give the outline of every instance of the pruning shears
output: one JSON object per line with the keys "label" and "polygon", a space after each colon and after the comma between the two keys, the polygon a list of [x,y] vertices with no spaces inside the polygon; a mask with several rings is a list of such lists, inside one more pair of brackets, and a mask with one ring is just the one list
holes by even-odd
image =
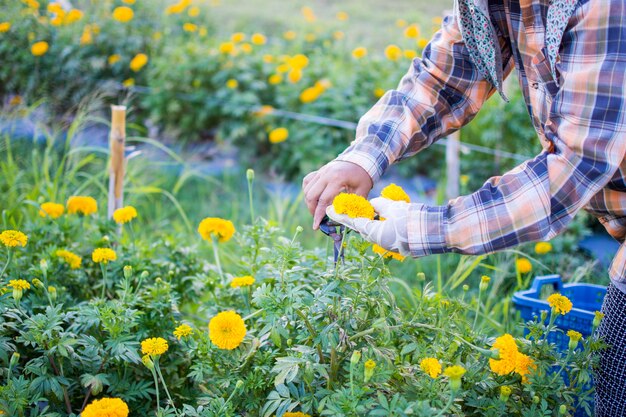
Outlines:
{"label": "pruning shears", "polygon": [[342,224],[336,222],[331,219],[327,216],[324,216],[318,228],[325,234],[333,239],[334,251],[334,260],[335,266],[340,258],[343,263],[344,257],[343,238],[345,233],[347,233],[350,229],[346,231],[346,227]]}

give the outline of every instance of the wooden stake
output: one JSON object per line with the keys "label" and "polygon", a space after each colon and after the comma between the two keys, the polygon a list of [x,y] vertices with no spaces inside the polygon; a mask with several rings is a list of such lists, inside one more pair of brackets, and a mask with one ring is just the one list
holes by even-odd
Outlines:
{"label": "wooden stake", "polygon": [[110,138],[110,162],[109,173],[108,212],[108,217],[112,218],[113,212],[117,209],[123,207],[123,187],[126,162],[124,154],[126,134],[125,128],[126,118],[126,106],[111,106],[112,112]]}

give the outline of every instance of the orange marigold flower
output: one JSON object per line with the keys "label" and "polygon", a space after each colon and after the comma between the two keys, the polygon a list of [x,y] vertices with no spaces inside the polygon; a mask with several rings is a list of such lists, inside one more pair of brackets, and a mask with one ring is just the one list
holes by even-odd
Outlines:
{"label": "orange marigold flower", "polygon": [[129,7],[125,6],[119,6],[114,9],[112,13],[113,18],[118,21],[124,23],[128,22],[133,19],[134,14],[133,10]]}
{"label": "orange marigold flower", "polygon": [[219,218],[209,217],[202,220],[198,227],[198,231],[204,240],[211,241],[212,237],[216,237],[219,242],[226,242],[231,239],[235,232],[234,224],[231,221]]}
{"label": "orange marigold flower", "polygon": [[97,203],[95,199],[91,197],[87,196],[73,196],[68,199],[66,206],[67,206],[68,214],[74,214],[79,213],[85,215],[89,215],[97,212]]}
{"label": "orange marigold flower", "polygon": [[226,311],[218,314],[211,319],[209,323],[209,336],[212,342],[220,349],[231,350],[237,348],[243,340],[246,334],[246,329],[244,321],[240,315],[233,311]]}
{"label": "orange marigold flower", "polygon": [[82,417],[128,417],[129,413],[129,409],[126,403],[119,398],[100,398],[102,399],[95,400],[84,408],[81,414]]}
{"label": "orange marigold flower", "polygon": [[114,221],[119,224],[123,224],[129,222],[137,217],[137,210],[132,206],[127,206],[118,209],[114,211],[113,216]]}

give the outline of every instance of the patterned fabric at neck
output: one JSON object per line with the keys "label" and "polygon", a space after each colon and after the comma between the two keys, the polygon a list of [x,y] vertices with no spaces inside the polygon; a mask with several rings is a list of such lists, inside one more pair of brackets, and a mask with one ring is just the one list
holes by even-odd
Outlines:
{"label": "patterned fabric at neck", "polygon": [[489,18],[486,1],[482,0],[457,0],[455,3],[461,34],[468,50],[472,61],[481,75],[494,86],[505,101],[508,101],[502,90],[502,61],[500,47],[495,30]]}

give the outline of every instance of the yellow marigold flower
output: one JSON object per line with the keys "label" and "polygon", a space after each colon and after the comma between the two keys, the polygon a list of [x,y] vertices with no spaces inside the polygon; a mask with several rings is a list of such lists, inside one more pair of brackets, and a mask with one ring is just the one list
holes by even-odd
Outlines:
{"label": "yellow marigold flower", "polygon": [[20,231],[12,230],[5,230],[0,233],[0,241],[3,245],[7,247],[26,246],[29,237]]}
{"label": "yellow marigold flower", "polygon": [[181,1],[177,3],[169,6],[165,9],[165,13],[166,15],[179,14],[183,12],[189,6],[190,2],[188,1]]}
{"label": "yellow marigold flower", "polygon": [[356,47],[352,52],[352,56],[356,59],[360,59],[366,56],[368,51],[367,50],[365,47]]}
{"label": "yellow marigold flower", "polygon": [[59,217],[63,214],[65,209],[63,205],[58,203],[50,202],[46,202],[41,204],[39,214],[42,217],[49,217],[53,219],[57,219]]}
{"label": "yellow marigold flower", "polygon": [[31,288],[31,285],[27,281],[22,279],[17,279],[19,280],[10,280],[8,286],[9,287],[16,290],[27,290]]}
{"label": "yellow marigold flower", "polygon": [[465,368],[459,365],[455,365],[453,366],[447,367],[444,372],[444,375],[451,379],[452,380],[460,380],[462,377],[466,372]]}
{"label": "yellow marigold flower", "polygon": [[294,40],[297,36],[296,32],[291,30],[290,30],[283,33],[283,38],[289,41]]}
{"label": "yellow marigold flower", "polygon": [[89,215],[97,212],[97,203],[95,199],[91,197],[87,196],[71,196],[66,203],[68,214],[74,214],[79,213],[85,215]]}
{"label": "yellow marigold flower", "polygon": [[281,74],[273,74],[268,78],[268,82],[272,85],[276,85],[280,83],[281,83],[283,78]]}
{"label": "yellow marigold flower", "polygon": [[81,266],[82,258],[74,253],[68,250],[60,249],[55,252],[56,256],[62,259],[67,263],[68,263],[71,269],[77,269]]}
{"label": "yellow marigold flower", "polygon": [[225,42],[221,44],[220,43],[219,49],[220,53],[225,54],[230,54],[234,53],[235,49],[235,47],[234,43],[230,42]]}
{"label": "yellow marigold flower", "polygon": [[299,69],[293,69],[288,73],[287,77],[290,83],[296,83],[300,81],[302,77],[302,71]]}
{"label": "yellow marigold flower", "polygon": [[119,6],[114,9],[112,15],[113,18],[118,21],[124,23],[128,22],[133,19],[134,14],[133,10],[129,7],[125,6]]}
{"label": "yellow marigold flower", "polygon": [[554,293],[547,298],[547,302],[554,311],[559,314],[564,315],[570,312],[573,306],[572,302],[565,296],[557,293]]}
{"label": "yellow marigold flower", "polygon": [[238,81],[234,79],[228,79],[226,83],[226,87],[230,89],[236,89],[238,86]]}
{"label": "yellow marigold flower", "polygon": [[240,46],[241,51],[247,54],[251,53],[253,49],[251,44],[247,43],[242,43]]}
{"label": "yellow marigold flower", "polygon": [[142,354],[147,355],[156,356],[164,354],[169,348],[167,341],[160,337],[155,338],[150,338],[146,339],[141,342],[141,350]]}
{"label": "yellow marigold flower", "polygon": [[349,16],[348,13],[347,13],[343,11],[338,11],[336,15],[336,18],[341,21],[345,21],[348,20]]}
{"label": "yellow marigold flower", "polygon": [[424,358],[420,363],[420,368],[428,375],[432,378],[436,378],[440,375],[442,371],[442,367],[439,361],[435,358]]}
{"label": "yellow marigold flower", "polygon": [[129,222],[138,216],[137,211],[134,206],[127,206],[118,209],[114,211],[113,216],[114,221],[119,224],[123,224]]}
{"label": "yellow marigold flower", "polygon": [[399,261],[403,261],[406,257],[396,252],[390,251],[376,244],[375,243],[372,247],[373,252],[380,255],[384,258],[391,258]]}
{"label": "yellow marigold flower", "polygon": [[234,33],[231,37],[231,41],[235,43],[239,43],[244,41],[246,39],[246,35],[244,33],[238,32],[236,33]]}
{"label": "yellow marigold flower", "polygon": [[127,4],[132,5],[134,4],[136,0],[122,0],[123,3]]}
{"label": "yellow marigold flower", "polygon": [[129,66],[132,71],[137,72],[141,70],[148,62],[149,59],[147,55],[142,53],[139,53],[132,59]]}
{"label": "yellow marigold flower", "polygon": [[288,72],[290,68],[288,64],[285,63],[283,64],[278,65],[276,69],[277,73],[284,73]]}
{"label": "yellow marigold flower", "polygon": [[407,27],[406,28],[404,32],[404,36],[408,38],[413,38],[417,39],[419,36],[419,29],[417,25],[411,25]]}
{"label": "yellow marigold flower", "polygon": [[200,13],[200,9],[198,6],[194,6],[188,9],[188,16],[193,17],[197,17]]}
{"label": "yellow marigold flower", "polygon": [[108,64],[111,66],[115,64],[121,60],[121,56],[118,54],[113,54],[108,57]]}
{"label": "yellow marigold flower", "polygon": [[259,33],[256,33],[251,36],[251,42],[256,45],[263,45],[267,42],[267,38],[264,35]]}
{"label": "yellow marigold flower", "polygon": [[80,42],[79,40],[80,45],[87,45],[93,43],[93,37],[91,29],[89,25],[86,25],[81,35]]}
{"label": "yellow marigold flower", "polygon": [[536,369],[536,365],[534,361],[527,355],[519,353],[516,358],[515,372],[519,374],[522,378],[522,382],[526,383],[528,380],[527,376],[534,370]]}
{"label": "yellow marigold flower", "polygon": [[84,14],[83,13],[83,12],[77,9],[71,9],[67,14],[65,18],[65,24],[71,24],[76,22],[82,19]]}
{"label": "yellow marigold flower", "polygon": [[191,32],[189,33],[195,32],[198,30],[198,26],[196,24],[190,23],[184,23],[183,26],[183,30],[186,32]]}
{"label": "yellow marigold flower", "polygon": [[288,138],[289,134],[288,130],[284,127],[280,127],[280,128],[273,129],[269,134],[269,141],[274,144],[279,143],[284,141]]}
{"label": "yellow marigold flower", "polygon": [[396,22],[396,26],[400,28],[406,27],[408,24],[408,22],[404,19],[397,19]]}
{"label": "yellow marigold flower", "polygon": [[518,271],[522,274],[528,273],[532,271],[532,264],[528,259],[524,258],[518,258],[516,261],[516,267]]}
{"label": "yellow marigold flower", "polygon": [[346,193],[341,193],[333,199],[333,207],[338,214],[345,214],[352,218],[361,217],[370,219],[374,219],[375,211],[373,207],[369,201],[363,197],[356,194]]}
{"label": "yellow marigold flower", "polygon": [[396,45],[391,44],[393,45],[388,45],[385,49],[385,55],[389,60],[394,61],[398,60],[402,55],[402,50]]}
{"label": "yellow marigold flower", "polygon": [[9,31],[11,27],[11,23],[9,22],[0,22],[0,33],[5,33]]}
{"label": "yellow marigold flower", "polygon": [[185,324],[182,324],[176,328],[173,333],[173,334],[178,340],[191,334],[193,330],[189,325]]}
{"label": "yellow marigold flower", "polygon": [[129,413],[129,409],[126,403],[119,398],[102,398],[94,401],[85,407],[81,414],[82,417],[128,417]]}
{"label": "yellow marigold flower", "polygon": [[331,87],[332,87],[332,83],[327,79],[322,79],[318,81],[317,81],[315,85],[315,88],[317,88],[321,90],[322,92]]}
{"label": "yellow marigold flower", "polygon": [[314,101],[318,99],[319,97],[323,92],[323,90],[319,88],[314,86],[315,87],[309,87],[302,91],[300,95],[300,101],[303,103],[309,103]]}
{"label": "yellow marigold flower", "polygon": [[109,248],[96,248],[92,253],[92,258],[93,262],[106,264],[110,261],[115,261],[117,258],[116,252]]}
{"label": "yellow marigold flower", "polygon": [[287,412],[283,414],[283,417],[312,417],[311,415],[301,412]]}
{"label": "yellow marigold flower", "polygon": [[236,348],[241,344],[246,334],[246,329],[245,324],[241,316],[233,311],[226,311],[218,314],[211,319],[209,323],[209,336],[211,340],[218,348],[222,349],[231,350]]}
{"label": "yellow marigold flower", "polygon": [[47,53],[47,52],[49,48],[49,44],[45,41],[41,41],[34,43],[31,47],[31,51],[32,55],[37,56],[41,56]]}
{"label": "yellow marigold flower", "polygon": [[307,56],[303,54],[296,54],[288,60],[288,65],[293,69],[303,69],[309,65],[309,60]]}
{"label": "yellow marigold flower", "polygon": [[579,342],[582,338],[582,334],[578,332],[573,330],[568,330],[567,335],[569,338],[569,342],[568,346],[570,350],[574,350],[577,346]]}
{"label": "yellow marigold flower", "polygon": [[404,201],[410,204],[410,198],[406,192],[399,186],[394,183],[391,183],[382,190],[380,196],[387,199],[395,201]]}
{"label": "yellow marigold flower", "polygon": [[500,398],[501,400],[506,402],[510,396],[512,392],[512,389],[508,386],[501,386],[500,389]]}
{"label": "yellow marigold flower", "polygon": [[233,288],[245,287],[253,285],[255,281],[255,278],[251,276],[243,276],[241,277],[234,277],[230,285]]}
{"label": "yellow marigold flower", "polygon": [[134,78],[129,78],[125,80],[124,80],[122,84],[125,88],[131,87],[135,85],[135,81]]}
{"label": "yellow marigold flower", "polygon": [[604,313],[603,313],[599,311],[595,311],[594,313],[594,317],[593,322],[592,324],[594,328],[596,328],[600,325],[601,321],[604,317]]}
{"label": "yellow marigold flower", "polygon": [[498,350],[499,354],[499,359],[489,359],[490,369],[495,373],[499,375],[505,375],[509,374],[515,370],[517,359],[519,352],[515,339],[509,334],[505,334],[502,336],[497,338],[492,347],[492,350]]}
{"label": "yellow marigold flower", "polygon": [[307,22],[314,22],[316,19],[316,17],[313,11],[310,7],[306,6],[304,7],[302,7],[301,12]]}
{"label": "yellow marigold flower", "polygon": [[366,383],[370,380],[374,373],[374,369],[375,369],[377,365],[375,361],[371,359],[368,359],[364,364],[364,382],[367,382]]}
{"label": "yellow marigold flower", "polygon": [[552,244],[549,242],[539,242],[535,244],[535,252],[540,255],[546,254],[552,251]]}
{"label": "yellow marigold flower", "polygon": [[417,57],[417,52],[413,50],[404,50],[403,53],[404,57],[408,59],[413,59]]}
{"label": "yellow marigold flower", "polygon": [[234,224],[231,221],[219,218],[207,217],[201,221],[198,227],[198,232],[204,240],[211,241],[213,236],[217,238],[219,242],[226,242],[231,239],[235,232]]}
{"label": "yellow marigold flower", "polygon": [[428,39],[424,38],[420,38],[417,42],[417,44],[418,48],[423,49],[428,45]]}
{"label": "yellow marigold flower", "polygon": [[373,93],[375,97],[378,98],[382,97],[384,95],[386,91],[384,89],[377,87],[379,88],[375,88]]}

